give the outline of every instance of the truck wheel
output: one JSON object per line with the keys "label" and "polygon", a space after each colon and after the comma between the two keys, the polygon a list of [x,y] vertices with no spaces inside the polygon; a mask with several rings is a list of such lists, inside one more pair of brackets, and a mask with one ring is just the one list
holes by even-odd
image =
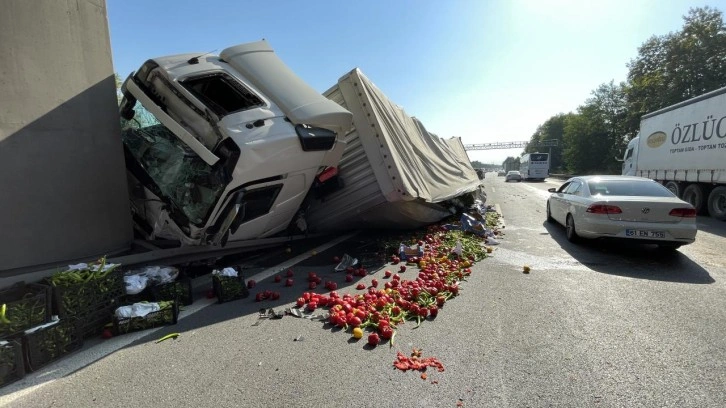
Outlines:
{"label": "truck wheel", "polygon": [[669,181],[663,185],[675,195],[680,198],[682,197],[681,192],[682,194],[681,184],[677,182],[673,181]]}
{"label": "truck wheel", "polygon": [[721,221],[726,221],[726,186],[720,186],[713,189],[710,194],[708,198],[708,212],[711,217]]}
{"label": "truck wheel", "polygon": [[698,214],[702,213],[704,209],[704,192],[702,187],[698,184],[693,183],[687,186],[683,192],[682,199],[687,202],[691,204],[695,209]]}

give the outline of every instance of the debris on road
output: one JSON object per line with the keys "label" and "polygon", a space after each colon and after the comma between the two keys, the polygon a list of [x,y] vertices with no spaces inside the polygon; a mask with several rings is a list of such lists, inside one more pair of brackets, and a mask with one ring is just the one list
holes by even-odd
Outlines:
{"label": "debris on road", "polygon": [[422,349],[413,348],[410,358],[399,351],[397,353],[397,357],[393,364],[396,369],[403,371],[413,370],[422,372],[421,378],[426,380],[427,376],[425,372],[428,367],[435,367],[439,373],[445,371],[443,364],[435,357],[430,357],[422,358]]}
{"label": "debris on road", "polygon": [[165,336],[164,336],[156,341],[157,344],[166,340],[171,339],[175,339],[181,334],[179,333],[172,333]]}

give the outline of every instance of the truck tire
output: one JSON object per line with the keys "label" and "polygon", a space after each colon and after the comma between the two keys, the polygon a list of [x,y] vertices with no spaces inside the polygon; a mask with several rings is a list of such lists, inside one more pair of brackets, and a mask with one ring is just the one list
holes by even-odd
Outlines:
{"label": "truck tire", "polygon": [[709,215],[713,218],[722,221],[726,221],[726,186],[720,186],[713,189],[709,195],[707,204],[708,210]]}
{"label": "truck tire", "polygon": [[669,181],[663,185],[675,195],[680,198],[682,197],[682,192],[681,183],[674,181]]}
{"label": "truck tire", "polygon": [[690,184],[684,189],[682,199],[687,202],[691,204],[695,209],[697,214],[701,214],[704,210],[705,196],[702,186],[698,184],[694,183]]}

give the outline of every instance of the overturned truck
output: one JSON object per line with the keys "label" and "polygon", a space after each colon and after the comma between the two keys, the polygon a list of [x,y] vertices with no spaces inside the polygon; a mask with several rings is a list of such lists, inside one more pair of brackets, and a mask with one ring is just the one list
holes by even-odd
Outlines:
{"label": "overturned truck", "polygon": [[347,133],[352,125],[352,114],[339,105],[325,98],[296,76],[276,55],[265,41],[225,48],[219,55],[186,54],[150,59],[128,77],[122,87],[123,99],[120,106],[122,133],[134,225],[138,235],[147,240],[169,240],[185,245],[223,245],[227,242],[269,237],[287,230],[313,185],[322,190],[326,183],[318,177],[338,165],[345,145],[339,136]]}
{"label": "overturned truck", "polygon": [[222,246],[231,241],[242,241],[300,232],[322,232],[363,227],[412,228],[438,221],[451,214],[456,198],[479,191],[480,183],[459,138],[443,139],[427,131],[421,123],[394,104],[357,69],[342,77],[335,86],[322,95],[303,82],[276,56],[265,40],[226,48],[218,55],[185,54],[149,59],[123,83],[120,113],[132,212],[136,234],[146,240],[164,240],[186,246]]}
{"label": "overturned truck", "polygon": [[357,68],[338,79],[338,83],[323,94],[353,114],[354,127],[342,137],[346,146],[337,169],[339,189],[326,195],[311,193],[305,208],[307,221],[311,230],[322,231],[364,227],[410,229],[436,222],[452,214],[456,205],[461,206],[464,197],[485,199],[480,180],[467,155],[459,137],[443,139],[427,131],[423,124],[391,101]]}

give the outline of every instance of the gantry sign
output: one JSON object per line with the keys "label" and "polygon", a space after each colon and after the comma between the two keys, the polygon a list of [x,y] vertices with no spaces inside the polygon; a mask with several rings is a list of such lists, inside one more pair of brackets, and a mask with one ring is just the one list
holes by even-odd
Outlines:
{"label": "gantry sign", "polygon": [[[468,144],[464,145],[465,150],[483,150],[504,149],[525,148],[529,145],[529,141],[518,141],[516,142],[499,142],[480,144]],[[554,147],[558,146],[558,140],[554,139],[542,140],[541,143],[537,144],[538,147]]]}

